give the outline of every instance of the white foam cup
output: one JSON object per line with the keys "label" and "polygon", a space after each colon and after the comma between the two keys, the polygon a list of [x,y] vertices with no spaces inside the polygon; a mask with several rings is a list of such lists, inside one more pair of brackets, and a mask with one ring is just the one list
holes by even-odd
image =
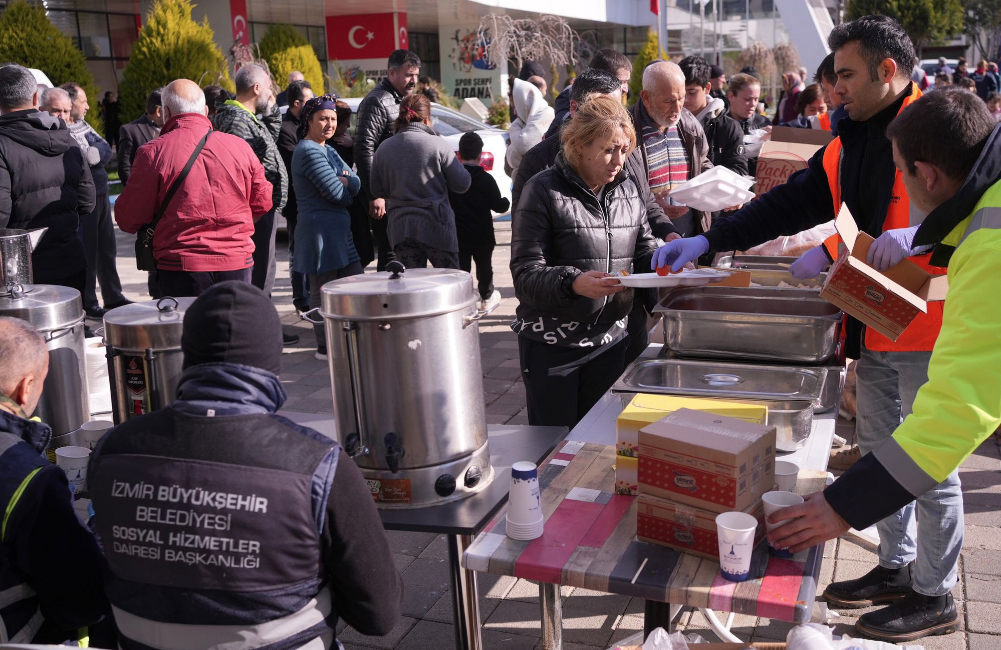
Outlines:
{"label": "white foam cup", "polygon": [[114,422],[106,420],[96,420],[83,423],[79,428],[82,434],[87,447],[93,451],[97,444],[110,429],[114,427]]}
{"label": "white foam cup", "polygon": [[793,492],[796,486],[799,469],[797,464],[787,461],[775,461],[775,482],[778,490]]}
{"label": "white foam cup", "polygon": [[90,448],[75,446],[68,446],[55,449],[56,463],[65,472],[74,492],[80,492],[86,490],[86,480],[87,466],[91,452]]}
{"label": "white foam cup", "polygon": [[730,581],[739,582],[747,580],[750,575],[750,566],[754,545],[755,532],[758,526],[758,520],[749,514],[741,512],[726,512],[717,516],[716,520],[719,543],[720,567],[722,577]]}
{"label": "white foam cup", "polygon": [[[803,497],[794,493],[780,490],[765,493],[762,498],[764,508],[766,529],[769,532],[783,524],[773,524],[769,523],[767,518],[774,513],[784,508],[791,506],[800,504],[804,502]],[[768,553],[774,557],[787,558],[793,557],[793,554],[787,549],[778,549],[773,547],[769,541]]]}
{"label": "white foam cup", "polygon": [[507,518],[508,522],[517,526],[534,526],[542,522],[543,515],[541,508],[541,498],[538,480],[538,471],[536,465],[530,462],[515,462],[512,467],[512,475]]}

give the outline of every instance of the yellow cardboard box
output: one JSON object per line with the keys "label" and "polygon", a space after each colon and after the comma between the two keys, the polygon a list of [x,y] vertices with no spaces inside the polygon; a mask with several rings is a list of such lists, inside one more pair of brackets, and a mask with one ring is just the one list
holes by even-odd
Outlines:
{"label": "yellow cardboard box", "polygon": [[682,408],[738,419],[749,423],[765,425],[767,420],[767,406],[746,404],[703,398],[673,396],[669,395],[636,394],[617,419],[617,438],[616,451],[617,455],[635,458],[638,454],[638,441],[640,429],[656,422]]}

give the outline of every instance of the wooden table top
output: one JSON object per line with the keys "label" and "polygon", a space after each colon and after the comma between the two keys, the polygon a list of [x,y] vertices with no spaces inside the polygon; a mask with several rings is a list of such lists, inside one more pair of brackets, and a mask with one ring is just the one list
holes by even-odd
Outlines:
{"label": "wooden table top", "polygon": [[[718,562],[636,540],[637,497],[614,494],[615,447],[575,441],[563,441],[538,469],[545,524],[544,536],[532,541],[517,541],[505,535],[506,505],[465,552],[462,563],[468,569],[688,606],[740,613],[799,623],[810,621],[823,555],[823,544],[786,559],[770,558],[765,542],[756,547],[751,568],[753,579],[737,584],[721,578]],[[813,470],[801,471],[796,491],[805,494],[823,489],[826,473]]]}

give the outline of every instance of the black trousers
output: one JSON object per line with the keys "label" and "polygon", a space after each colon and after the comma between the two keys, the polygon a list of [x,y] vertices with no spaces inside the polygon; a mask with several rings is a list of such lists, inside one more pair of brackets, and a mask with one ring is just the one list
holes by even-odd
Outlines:
{"label": "black trousers", "polygon": [[437,249],[411,238],[407,238],[396,244],[393,249],[396,260],[400,261],[407,269],[414,268],[426,268],[428,261],[435,268],[442,268],[459,269],[459,259],[457,253]]}
{"label": "black trousers", "polygon": [[294,259],[295,237],[295,230],[297,222],[297,211],[283,214],[285,216],[288,241],[289,256],[290,278],[292,290],[292,300],[295,308],[304,311],[308,309],[309,303],[309,292],[306,274],[290,270]]}
{"label": "black trousers", "polygon": [[159,291],[162,296],[180,297],[197,297],[215,283],[234,280],[251,283],[252,270],[248,268],[234,271],[206,272],[172,271],[157,270],[157,279]]}
{"label": "black trousers", "polygon": [[83,295],[85,291],[86,281],[86,269],[82,268],[70,273],[65,273],[60,270],[56,269],[51,270],[42,268],[40,266],[33,266],[33,279],[35,284],[41,284],[63,286],[75,289]]}
{"label": "black trousers", "polygon": [[586,414],[619,377],[625,368],[625,356],[628,343],[628,336],[608,347],[595,356],[585,361],[586,357],[597,352],[594,348],[569,348],[553,346],[518,336],[522,377],[525,382],[529,424],[541,426],[565,426],[572,429]]}
{"label": "black trousers", "polygon": [[81,220],[82,237],[87,261],[87,276],[83,299],[84,309],[99,305],[96,289],[99,282],[104,306],[109,307],[119,306],[127,302],[122,290],[121,282],[117,270],[117,245],[110,204],[107,194],[98,194],[95,210],[89,215]]}
{"label": "black trousers", "polygon": [[273,209],[255,222],[255,229],[252,239],[255,245],[253,256],[254,264],[252,274],[251,283],[264,291],[266,295],[270,296],[274,287],[276,272],[275,240],[277,229],[276,211]]}
{"label": "black trousers", "polygon": [[396,260],[396,255],[393,248],[390,244],[388,233],[388,213],[380,219],[370,219],[372,224],[372,232],[373,238],[377,247],[378,258],[377,263],[377,271],[384,271],[388,262]]}
{"label": "black trousers", "polygon": [[471,273],[472,263],[476,263],[476,277],[479,294],[483,300],[488,299],[494,290],[493,280],[492,259],[494,245],[490,244],[464,248],[460,245],[459,254],[459,269]]}
{"label": "black trousers", "polygon": [[632,309],[628,317],[627,329],[629,340],[625,361],[627,366],[638,358],[649,345],[649,337],[647,313],[643,298],[639,295],[642,290],[636,290],[636,296],[634,297]]}

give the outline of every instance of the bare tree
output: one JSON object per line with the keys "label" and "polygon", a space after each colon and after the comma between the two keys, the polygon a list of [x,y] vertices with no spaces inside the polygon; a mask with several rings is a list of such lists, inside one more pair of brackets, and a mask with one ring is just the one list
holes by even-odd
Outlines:
{"label": "bare tree", "polygon": [[511,61],[519,71],[526,60],[547,61],[558,66],[572,65],[577,62],[576,51],[580,38],[564,19],[550,15],[543,15],[536,19],[514,19],[505,14],[487,14],[481,18],[477,31],[477,39],[484,44],[488,59],[496,65],[503,61]]}
{"label": "bare tree", "polygon": [[[795,46],[788,42],[777,44],[772,50],[772,53],[776,68],[778,72],[783,74],[787,72],[794,71],[801,65],[801,61]],[[804,84],[808,81],[804,79]]]}

